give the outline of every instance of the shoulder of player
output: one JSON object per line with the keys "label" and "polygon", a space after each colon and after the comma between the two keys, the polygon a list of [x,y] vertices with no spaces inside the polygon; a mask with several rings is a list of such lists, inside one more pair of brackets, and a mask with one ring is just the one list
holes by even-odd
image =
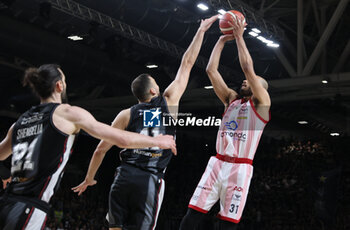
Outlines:
{"label": "shoulder of player", "polygon": [[77,106],[73,106],[68,104],[60,104],[56,109],[54,113],[59,116],[68,120],[72,121],[76,121],[84,118],[85,114],[90,114],[85,110],[84,109]]}
{"label": "shoulder of player", "polygon": [[120,111],[118,115],[127,116],[131,115],[130,114],[131,108],[126,108],[128,109],[124,109]]}
{"label": "shoulder of player", "polygon": [[112,123],[112,126],[115,127],[122,129],[125,129],[127,126],[129,122],[130,118],[131,108],[127,108],[129,109],[125,109],[119,112]]}

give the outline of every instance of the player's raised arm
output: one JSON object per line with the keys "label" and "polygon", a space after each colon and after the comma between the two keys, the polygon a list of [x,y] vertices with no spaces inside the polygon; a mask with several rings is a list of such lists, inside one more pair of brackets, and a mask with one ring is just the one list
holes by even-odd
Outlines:
{"label": "player's raised arm", "polygon": [[218,40],[211,54],[206,70],[212,85],[216,94],[226,107],[230,104],[229,103],[237,97],[237,93],[233,90],[231,89],[227,86],[218,70],[219,63],[222,51],[224,47],[226,42],[234,39],[235,38],[231,35],[222,35]]}
{"label": "player's raised arm", "polygon": [[12,148],[11,150],[12,140],[12,129],[13,131],[14,124],[13,124],[8,131],[6,136],[2,141],[0,144],[0,160],[2,161],[4,160],[12,154]]}
{"label": "player's raised arm", "polygon": [[251,88],[252,92],[254,96],[259,102],[262,105],[270,106],[271,104],[270,98],[267,89],[267,84],[265,80],[255,74],[253,63],[252,59],[244,41],[243,36],[245,24],[242,20],[236,19],[238,20],[234,20],[233,25],[234,29],[233,30],[233,34],[235,37],[237,45],[239,57],[240,65]]}
{"label": "player's raised arm", "polygon": [[189,78],[190,72],[197,58],[204,38],[204,34],[217,19],[219,15],[216,15],[209,18],[201,21],[200,27],[198,29],[190,45],[182,57],[181,64],[176,75],[175,79],[167,88],[164,92],[164,95],[167,99],[169,105],[178,105],[179,101],[185,90],[187,86]]}

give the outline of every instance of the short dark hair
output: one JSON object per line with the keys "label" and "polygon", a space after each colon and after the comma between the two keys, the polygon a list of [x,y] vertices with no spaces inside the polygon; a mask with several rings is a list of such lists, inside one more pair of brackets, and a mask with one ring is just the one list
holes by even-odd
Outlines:
{"label": "short dark hair", "polygon": [[23,81],[23,86],[27,86],[28,85],[32,88],[33,92],[39,96],[41,98],[45,99],[51,96],[54,91],[56,82],[59,80],[62,80],[62,75],[60,71],[59,70],[60,66],[56,64],[44,64],[46,65],[42,65],[38,68],[28,68],[25,72],[25,73]]}
{"label": "short dark hair", "polygon": [[131,89],[134,96],[140,101],[144,101],[148,99],[150,95],[149,90],[151,86],[151,82],[150,75],[146,73],[140,74],[140,75],[134,79],[131,85]]}

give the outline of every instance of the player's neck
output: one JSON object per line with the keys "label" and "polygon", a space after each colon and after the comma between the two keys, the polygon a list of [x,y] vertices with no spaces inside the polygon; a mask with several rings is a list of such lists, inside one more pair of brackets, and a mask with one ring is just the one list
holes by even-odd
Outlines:
{"label": "player's neck", "polygon": [[45,99],[41,99],[41,104],[48,103],[62,103],[61,95],[59,94],[54,94],[49,97]]}
{"label": "player's neck", "polygon": [[153,96],[149,98],[144,101],[139,101],[139,105],[141,103],[148,103],[154,98],[158,96],[159,95],[153,95]]}
{"label": "player's neck", "polygon": [[242,100],[247,101],[249,101],[250,100],[252,96],[244,96],[243,95]]}

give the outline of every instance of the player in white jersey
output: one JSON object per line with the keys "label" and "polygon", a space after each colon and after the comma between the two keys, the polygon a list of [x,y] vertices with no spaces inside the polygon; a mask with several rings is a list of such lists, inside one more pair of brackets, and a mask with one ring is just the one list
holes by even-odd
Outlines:
{"label": "player in white jersey", "polygon": [[[204,173],[190,201],[188,211],[181,223],[180,230],[193,229],[198,225],[204,214],[208,212],[215,203],[220,199],[220,210],[218,217],[220,220],[220,229],[234,229],[240,220],[244,208],[253,171],[252,163],[261,135],[266,124],[270,119],[269,109],[271,104],[269,95],[267,91],[267,82],[262,78],[256,75],[253,66],[253,62],[243,38],[244,28],[244,22],[237,20],[233,25],[234,31],[232,35],[224,35],[220,37],[213,50],[207,68],[207,72],[216,94],[225,106],[225,111],[220,128],[218,132],[216,147],[217,152],[216,156],[211,157]],[[236,39],[240,64],[246,78],[243,82],[239,94],[227,86],[224,81],[218,70],[220,56],[226,42]]]}

